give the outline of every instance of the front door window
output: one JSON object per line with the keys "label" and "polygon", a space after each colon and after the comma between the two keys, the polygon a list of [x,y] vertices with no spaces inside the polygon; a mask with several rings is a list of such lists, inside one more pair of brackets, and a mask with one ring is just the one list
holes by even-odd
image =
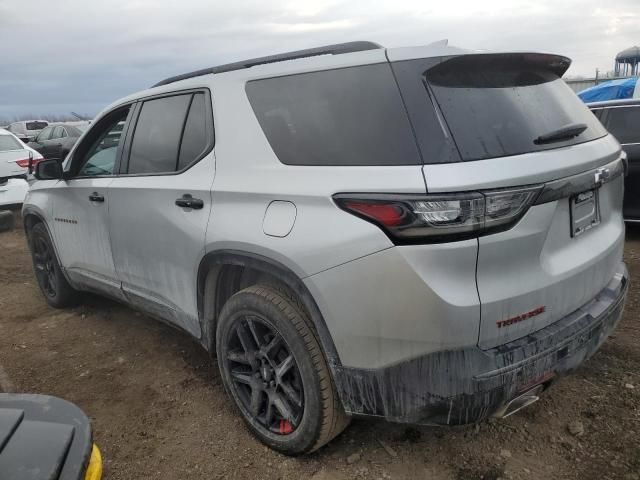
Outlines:
{"label": "front door window", "polygon": [[76,176],[83,177],[113,175],[119,151],[123,142],[123,128],[130,108],[128,108],[116,112],[107,118],[91,132],[78,150],[79,155],[74,163],[77,165],[77,172]]}

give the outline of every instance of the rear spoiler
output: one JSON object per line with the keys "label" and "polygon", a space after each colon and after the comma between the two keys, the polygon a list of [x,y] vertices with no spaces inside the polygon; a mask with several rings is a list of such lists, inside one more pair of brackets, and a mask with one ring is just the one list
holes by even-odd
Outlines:
{"label": "rear spoiler", "polygon": [[[521,72],[523,84],[538,83],[534,74],[547,73],[561,78],[572,63],[570,58],[560,55],[540,53],[518,52],[516,53],[478,53],[453,56],[446,59],[429,69],[425,73],[430,83],[452,87],[466,87],[470,81],[475,87],[500,87],[500,72]],[[509,80],[513,81],[513,77]]]}

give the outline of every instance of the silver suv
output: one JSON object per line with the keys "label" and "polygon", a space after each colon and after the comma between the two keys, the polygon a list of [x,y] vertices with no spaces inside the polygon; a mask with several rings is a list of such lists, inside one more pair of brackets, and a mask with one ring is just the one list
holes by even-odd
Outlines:
{"label": "silver suv", "polygon": [[479,421],[490,415],[507,415],[530,403],[559,376],[573,369],[595,352],[619,321],[629,281],[623,261],[624,224],[621,213],[625,159],[618,144],[560,78],[571,62],[563,56],[534,53],[476,53],[438,43],[426,47],[385,49],[371,42],[354,42],[250,60],[176,76],[109,106],[73,148],[62,167],[57,161],[40,162],[23,213],[38,282],[49,304],[62,308],[79,300],[78,291],[92,291],[115,298],[190,333],[217,358],[224,384],[252,432],[266,445],[290,455],[316,450],[343,430],[352,416],[368,415],[403,422],[453,425]]}

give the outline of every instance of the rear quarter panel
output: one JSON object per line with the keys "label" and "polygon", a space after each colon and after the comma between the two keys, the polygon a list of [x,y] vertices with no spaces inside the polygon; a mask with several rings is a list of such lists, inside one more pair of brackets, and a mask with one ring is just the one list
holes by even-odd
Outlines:
{"label": "rear quarter panel", "polygon": [[[301,278],[369,254],[391,247],[392,243],[379,228],[339,209],[332,200],[333,193],[354,191],[367,192],[425,193],[425,187],[420,166],[341,167],[293,166],[282,164],[273,152],[254,114],[245,91],[245,82],[251,78],[246,71],[215,75],[212,90],[216,131],[216,176],[213,186],[213,211],[206,238],[206,252],[227,248],[269,256],[288,267]],[[295,203],[297,213],[291,232],[282,238],[264,234],[263,222],[268,205],[276,199]]]}

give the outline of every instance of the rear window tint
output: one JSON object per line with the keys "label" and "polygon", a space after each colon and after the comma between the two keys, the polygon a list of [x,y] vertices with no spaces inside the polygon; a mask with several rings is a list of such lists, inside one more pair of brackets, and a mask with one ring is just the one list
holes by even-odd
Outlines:
{"label": "rear window tint", "polygon": [[[598,121],[551,67],[545,68],[544,64],[532,62],[526,55],[476,55],[455,58],[423,72],[415,73],[426,79],[456,144],[462,160],[475,160],[514,155],[556,148],[588,141],[604,136],[606,132]],[[547,143],[535,144],[534,139],[565,126],[581,122],[587,126],[586,130],[575,137]]]}
{"label": "rear window tint", "polygon": [[179,95],[151,100],[143,103],[134,134],[132,143],[128,169],[128,173],[135,174],[175,172],[177,167],[178,150],[187,111],[192,95]]}
{"label": "rear window tint", "polygon": [[178,165],[178,170],[185,168],[199,158],[207,148],[209,142],[207,132],[207,114],[204,93],[194,94],[185,125],[179,156]]}
{"label": "rear window tint", "polygon": [[640,107],[616,107],[603,110],[601,118],[605,126],[609,131],[621,144],[640,143]]}
{"label": "rear window tint", "polygon": [[336,166],[381,165],[412,165],[421,163],[415,140],[396,84],[388,64],[378,64],[255,80],[247,83],[246,90],[249,100],[259,122],[274,152],[282,163],[292,165],[332,165]]}
{"label": "rear window tint", "polygon": [[0,151],[4,151],[19,150],[24,148],[13,136],[9,135],[0,135]]}
{"label": "rear window tint", "polygon": [[29,121],[31,122],[26,122],[26,129],[29,130],[40,130],[46,127],[47,127],[48,123],[43,121]]}

